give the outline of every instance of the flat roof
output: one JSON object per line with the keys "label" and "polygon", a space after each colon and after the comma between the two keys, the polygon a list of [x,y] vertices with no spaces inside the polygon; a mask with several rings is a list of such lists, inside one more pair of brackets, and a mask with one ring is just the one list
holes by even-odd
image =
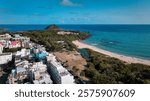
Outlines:
{"label": "flat roof", "polygon": [[17,67],[17,73],[21,72],[25,72],[27,70],[25,68],[21,67]]}
{"label": "flat roof", "polygon": [[0,56],[7,55],[11,55],[13,53],[4,53],[0,54]]}

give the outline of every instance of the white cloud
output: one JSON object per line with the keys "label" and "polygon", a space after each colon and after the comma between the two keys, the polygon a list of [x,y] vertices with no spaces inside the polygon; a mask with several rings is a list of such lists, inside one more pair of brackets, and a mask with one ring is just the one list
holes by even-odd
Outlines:
{"label": "white cloud", "polygon": [[62,0],[61,5],[66,6],[82,6],[79,4],[75,3],[70,0]]}

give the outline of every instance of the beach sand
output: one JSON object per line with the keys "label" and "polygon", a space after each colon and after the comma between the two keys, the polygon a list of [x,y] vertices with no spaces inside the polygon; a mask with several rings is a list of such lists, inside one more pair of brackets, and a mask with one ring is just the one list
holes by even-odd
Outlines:
{"label": "beach sand", "polygon": [[87,48],[95,51],[109,56],[112,57],[117,58],[130,64],[131,63],[138,63],[148,65],[150,65],[150,60],[146,60],[133,57],[122,55],[115,53],[111,52],[98,48],[94,46],[89,45],[79,41],[73,41],[74,44],[79,48]]}
{"label": "beach sand", "polygon": [[62,62],[66,67],[67,69],[72,70],[73,70],[73,68],[78,70],[77,72],[76,70],[76,75],[80,76],[80,73],[85,69],[85,65],[87,65],[87,64],[86,60],[78,53],[79,52],[73,51],[64,52],[66,51],[62,52],[54,52],[54,54],[57,58],[60,62],[61,60],[61,64]]}

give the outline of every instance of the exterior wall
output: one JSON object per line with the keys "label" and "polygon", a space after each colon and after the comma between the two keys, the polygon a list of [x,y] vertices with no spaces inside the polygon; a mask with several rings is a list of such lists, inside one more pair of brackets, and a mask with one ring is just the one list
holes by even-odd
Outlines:
{"label": "exterior wall", "polygon": [[51,80],[52,79],[54,83],[59,84],[74,84],[74,77],[67,71],[68,70],[58,65],[57,67],[55,63],[56,62],[58,61],[49,61],[47,64],[48,70],[51,76]]}
{"label": "exterior wall", "polygon": [[57,69],[51,62],[48,62],[47,64],[48,70],[49,74],[50,72],[51,78],[55,84],[61,84],[61,78]]}
{"label": "exterior wall", "polygon": [[9,62],[10,61],[12,61],[12,54],[1,54],[0,57],[0,64],[5,64]]}
{"label": "exterior wall", "polygon": [[74,77],[71,75],[69,75],[70,73],[68,75],[62,76],[62,82],[60,83],[65,84],[74,84]]}
{"label": "exterior wall", "polygon": [[3,50],[3,46],[1,44],[0,46],[0,54],[2,54]]}
{"label": "exterior wall", "polygon": [[19,56],[24,57],[30,55],[30,50],[28,49],[21,49],[21,51],[17,51],[16,56],[17,56],[21,55]]}

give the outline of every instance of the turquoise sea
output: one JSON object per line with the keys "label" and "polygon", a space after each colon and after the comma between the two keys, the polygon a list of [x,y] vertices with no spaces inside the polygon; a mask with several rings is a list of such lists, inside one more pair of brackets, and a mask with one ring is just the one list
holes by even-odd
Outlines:
{"label": "turquoise sea", "polygon": [[[150,25],[59,25],[60,27],[64,29],[75,30],[85,31],[90,33],[91,35],[92,36],[85,40],[84,41],[84,42],[109,51],[125,55],[139,58],[146,59],[150,60]],[[0,25],[0,28],[8,28],[8,31],[21,31],[30,30],[43,29],[47,27],[47,25]]]}

